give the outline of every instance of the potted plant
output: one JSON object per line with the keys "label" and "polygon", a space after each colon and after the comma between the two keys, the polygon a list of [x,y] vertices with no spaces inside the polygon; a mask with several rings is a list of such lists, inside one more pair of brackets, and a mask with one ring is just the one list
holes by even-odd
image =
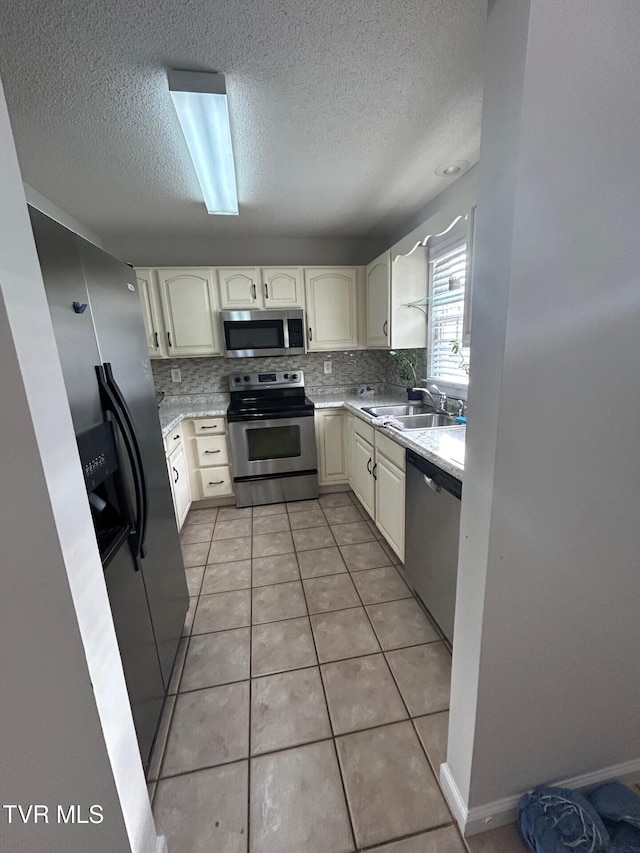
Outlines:
{"label": "potted plant", "polygon": [[421,399],[421,392],[411,390],[417,385],[418,358],[416,353],[408,350],[393,350],[389,352],[395,361],[400,379],[407,384],[407,395],[409,400],[417,400]]}

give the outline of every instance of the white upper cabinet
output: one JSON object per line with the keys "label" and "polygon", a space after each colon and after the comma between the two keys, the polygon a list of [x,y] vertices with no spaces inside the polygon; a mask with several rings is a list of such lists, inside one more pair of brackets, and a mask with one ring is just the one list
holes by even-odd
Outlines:
{"label": "white upper cabinet", "polygon": [[301,268],[290,267],[264,268],[242,267],[244,268],[218,268],[217,272],[220,292],[220,303],[223,310],[277,308],[285,309],[289,308],[304,307],[304,295]]}
{"label": "white upper cabinet", "polygon": [[357,289],[357,268],[307,268],[304,270],[307,319],[307,347],[309,351],[345,350],[357,348],[358,344]]}
{"label": "white upper cabinet", "polygon": [[301,268],[287,267],[278,268],[270,267],[261,269],[261,289],[262,308],[304,308],[304,292]]}
{"label": "white upper cabinet", "polygon": [[166,356],[165,333],[160,302],[153,270],[147,269],[136,269],[136,274],[138,290],[140,298],[149,354],[150,358],[161,358]]}
{"label": "white upper cabinet", "polygon": [[187,269],[158,269],[158,279],[166,328],[167,350],[169,357],[216,355],[220,354],[217,316],[217,298],[212,270],[207,268],[191,268]]}
{"label": "white upper cabinet", "polygon": [[368,265],[366,269],[366,347],[390,347],[390,299],[391,291],[390,252],[387,251]]}
{"label": "white upper cabinet", "polygon": [[[423,348],[427,345],[426,298],[428,291],[428,273],[427,250],[420,246],[407,256],[395,255],[393,250],[386,252],[367,266],[366,279],[366,315],[367,319],[366,343],[368,347],[385,348]],[[419,308],[409,303],[420,303]]]}
{"label": "white upper cabinet", "polygon": [[222,310],[245,309],[258,308],[263,307],[261,303],[261,293],[258,273],[258,269],[253,267],[237,267],[233,268],[218,268],[217,272],[220,292],[220,302]]}

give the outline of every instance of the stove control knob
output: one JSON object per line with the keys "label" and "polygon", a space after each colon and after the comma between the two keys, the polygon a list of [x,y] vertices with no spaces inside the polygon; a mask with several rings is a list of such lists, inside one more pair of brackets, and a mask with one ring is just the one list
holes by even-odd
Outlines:
{"label": "stove control knob", "polygon": [[284,379],[289,379],[289,375],[288,373],[284,373],[283,376]]}
{"label": "stove control knob", "polygon": [[298,374],[291,374],[291,377],[290,377],[292,381],[297,381],[298,379]]}
{"label": "stove control knob", "polygon": [[235,383],[239,383],[241,382],[241,378],[238,376],[236,376],[234,380]]}
{"label": "stove control knob", "polygon": [[249,382],[250,381],[250,377],[247,375],[246,374],[243,378],[245,382]]}

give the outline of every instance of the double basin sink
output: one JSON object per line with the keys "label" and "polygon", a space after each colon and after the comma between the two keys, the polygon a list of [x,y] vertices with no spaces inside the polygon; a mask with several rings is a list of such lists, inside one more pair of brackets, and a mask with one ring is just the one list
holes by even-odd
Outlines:
{"label": "double basin sink", "polygon": [[455,419],[445,414],[436,411],[433,407],[423,404],[413,404],[364,408],[365,412],[375,417],[382,416],[390,416],[395,418],[398,422],[402,423],[405,429],[410,430],[455,426],[459,425]]}

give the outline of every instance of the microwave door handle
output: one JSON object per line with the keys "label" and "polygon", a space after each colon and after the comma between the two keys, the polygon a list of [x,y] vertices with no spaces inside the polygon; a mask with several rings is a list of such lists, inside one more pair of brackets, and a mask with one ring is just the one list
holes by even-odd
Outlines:
{"label": "microwave door handle", "polygon": [[283,334],[284,348],[288,350],[289,348],[289,321],[287,317],[283,318]]}

